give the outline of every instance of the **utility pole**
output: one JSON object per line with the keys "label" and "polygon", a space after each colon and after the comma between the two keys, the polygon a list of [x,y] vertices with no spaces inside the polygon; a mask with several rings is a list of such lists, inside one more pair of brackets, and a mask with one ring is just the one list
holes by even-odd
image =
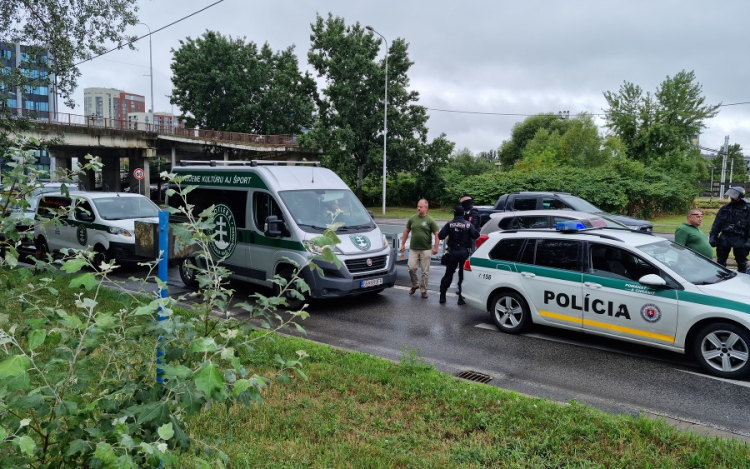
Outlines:
{"label": "utility pole", "polygon": [[725,175],[727,161],[728,151],[728,146],[729,136],[725,136],[725,141],[724,146],[722,152],[722,168],[721,175],[720,192],[719,194],[720,200],[724,200],[725,187],[726,177],[726,173]]}

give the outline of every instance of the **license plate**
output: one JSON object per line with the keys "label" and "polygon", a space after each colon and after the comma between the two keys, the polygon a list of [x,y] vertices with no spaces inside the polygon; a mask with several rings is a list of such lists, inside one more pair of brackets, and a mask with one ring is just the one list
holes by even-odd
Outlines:
{"label": "license plate", "polygon": [[365,288],[382,285],[384,279],[380,278],[375,278],[377,279],[373,279],[363,280],[361,282],[361,288]]}

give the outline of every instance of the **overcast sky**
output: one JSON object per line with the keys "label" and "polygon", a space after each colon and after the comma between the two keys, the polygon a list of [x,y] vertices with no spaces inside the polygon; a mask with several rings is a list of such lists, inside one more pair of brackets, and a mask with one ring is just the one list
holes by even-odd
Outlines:
{"label": "overcast sky", "polygon": [[[489,0],[370,1],[348,0],[225,0],[152,36],[155,110],[179,112],[169,105],[172,48],[179,48],[179,39],[200,37],[207,29],[261,44],[267,42],[276,51],[295,45],[301,70],[312,70],[307,62],[311,30],[316,14],[343,17],[347,25],[370,25],[390,41],[402,37],[409,45],[411,89],[420,93],[419,104],[428,108],[430,139],[444,133],[460,149],[465,147],[476,153],[496,148],[509,136],[513,125],[531,114],[568,110],[572,116],[583,111],[599,115],[606,106],[603,91],[617,91],[625,80],[653,92],[664,79],[683,70],[694,71],[708,104],[749,103],[722,107],[718,116],[710,120],[699,141],[703,147],[718,148],[726,135],[750,154],[750,1],[742,0],[715,2],[691,0],[517,0],[511,1]],[[120,50],[79,66],[82,74],[75,96],[77,107],[70,113],[83,114],[83,87],[110,87],[144,95],[150,108],[149,45],[146,39],[137,42],[138,51]],[[139,18],[154,31],[213,3],[217,0],[139,0]],[[136,24],[130,34],[147,34],[147,27]],[[604,133],[603,118],[594,119]]]}

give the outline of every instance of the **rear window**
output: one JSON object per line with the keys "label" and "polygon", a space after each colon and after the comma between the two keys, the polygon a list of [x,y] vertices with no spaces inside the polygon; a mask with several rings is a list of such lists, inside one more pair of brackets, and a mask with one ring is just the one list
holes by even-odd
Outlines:
{"label": "rear window", "polygon": [[573,271],[581,271],[580,256],[581,243],[579,241],[551,239],[541,239],[535,240],[531,239],[526,245],[520,257],[520,263]]}
{"label": "rear window", "polygon": [[510,239],[502,239],[493,247],[489,254],[489,258],[495,260],[500,260],[514,262],[518,259],[518,256],[526,240],[522,238],[514,238]]}

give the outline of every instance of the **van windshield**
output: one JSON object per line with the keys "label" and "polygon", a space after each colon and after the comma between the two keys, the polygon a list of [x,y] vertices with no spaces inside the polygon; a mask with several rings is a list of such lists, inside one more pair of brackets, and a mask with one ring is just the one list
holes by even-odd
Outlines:
{"label": "van windshield", "polygon": [[305,231],[312,232],[321,232],[332,225],[341,223],[337,231],[350,233],[371,231],[376,228],[373,219],[353,193],[349,190],[305,190],[280,192],[281,198],[299,227]]}
{"label": "van windshield", "polygon": [[155,204],[145,197],[122,197],[112,196],[114,197],[96,198],[92,199],[93,204],[95,205],[99,214],[102,219],[107,220],[134,219],[155,217],[159,217],[159,208]]}

